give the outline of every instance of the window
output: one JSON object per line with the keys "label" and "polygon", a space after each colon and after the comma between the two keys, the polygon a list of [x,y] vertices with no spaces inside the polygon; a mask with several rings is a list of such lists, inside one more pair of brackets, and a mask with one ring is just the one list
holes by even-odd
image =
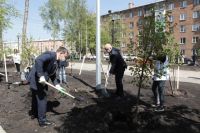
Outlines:
{"label": "window", "polygon": [[137,23],[139,25],[137,26],[142,25],[142,19],[139,19]]}
{"label": "window", "polygon": [[186,29],[185,25],[181,25],[180,28],[180,32],[186,32]]}
{"label": "window", "polygon": [[184,14],[180,14],[180,20],[186,20],[186,14],[182,13]]}
{"label": "window", "polygon": [[126,33],[124,31],[122,34],[122,38],[125,38],[126,37]]}
{"label": "window", "polygon": [[145,15],[150,15],[151,13],[151,9],[147,7],[144,9]]}
{"label": "window", "polygon": [[164,10],[165,8],[165,4],[163,3],[157,3],[156,8],[156,10]]}
{"label": "window", "polygon": [[169,27],[169,31],[170,33],[174,33],[174,28],[173,27]]}
{"label": "window", "polygon": [[180,7],[183,8],[187,7],[187,1],[184,1],[180,2]]}
{"label": "window", "polygon": [[180,40],[180,44],[185,44],[186,42],[186,38],[184,37],[183,36]]}
{"label": "window", "polygon": [[138,11],[138,16],[142,16],[142,10],[140,8]]}
{"label": "window", "polygon": [[192,31],[199,31],[200,27],[200,24],[196,24],[192,25]]}
{"label": "window", "polygon": [[174,22],[174,16],[170,15],[169,18],[169,22]]}
{"label": "window", "polygon": [[132,18],[133,18],[134,14],[131,10],[129,17]]}
{"label": "window", "polygon": [[199,18],[200,16],[200,11],[194,11],[193,14],[193,18]]}
{"label": "window", "polygon": [[169,5],[168,3],[168,10],[173,10],[174,8],[174,3],[170,3]]}
{"label": "window", "polygon": [[122,43],[121,47],[126,47],[126,43]]}
{"label": "window", "polygon": [[134,25],[133,21],[132,23],[131,21],[129,27],[131,29],[133,29]]}
{"label": "window", "polygon": [[195,54],[196,56],[198,52],[197,49],[192,49],[193,57]]}
{"label": "window", "polygon": [[193,0],[193,4],[195,5],[199,5],[200,4],[200,0]]}
{"label": "window", "polygon": [[192,43],[197,43],[199,39],[199,37],[193,37],[192,39]]}
{"label": "window", "polygon": [[182,48],[180,53],[183,55],[185,55],[185,50],[183,49]]}
{"label": "window", "polygon": [[130,38],[133,38],[134,37],[134,33],[132,32],[130,32],[129,35]]}

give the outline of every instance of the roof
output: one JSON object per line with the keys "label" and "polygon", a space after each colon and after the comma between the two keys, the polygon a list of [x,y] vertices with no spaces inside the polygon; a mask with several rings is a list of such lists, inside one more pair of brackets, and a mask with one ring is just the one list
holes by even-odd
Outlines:
{"label": "roof", "polygon": [[[111,12],[111,14],[114,14],[122,12],[127,11],[131,9],[138,8],[150,5],[154,5],[153,4],[165,1],[167,0],[154,0],[157,2],[151,2],[143,5],[135,6],[132,8],[130,8],[118,11]],[[109,14],[105,14],[100,16],[104,17],[102,16],[107,16]]]}

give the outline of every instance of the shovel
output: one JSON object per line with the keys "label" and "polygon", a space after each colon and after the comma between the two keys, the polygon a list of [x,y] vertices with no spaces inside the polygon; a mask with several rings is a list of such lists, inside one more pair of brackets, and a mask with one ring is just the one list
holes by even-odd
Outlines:
{"label": "shovel", "polygon": [[72,95],[61,89],[58,89],[53,85],[47,82],[45,82],[45,84],[53,88],[66,95],[78,101],[83,101],[83,98],[76,97]]}

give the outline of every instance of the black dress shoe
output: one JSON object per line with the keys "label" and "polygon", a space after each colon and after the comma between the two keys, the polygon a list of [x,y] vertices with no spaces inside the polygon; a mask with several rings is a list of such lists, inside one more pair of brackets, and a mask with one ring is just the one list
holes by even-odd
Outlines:
{"label": "black dress shoe", "polygon": [[34,119],[38,117],[34,115],[31,115],[31,119]]}
{"label": "black dress shoe", "polygon": [[51,125],[53,123],[47,120],[45,121],[39,122],[39,126],[41,127],[45,127]]}

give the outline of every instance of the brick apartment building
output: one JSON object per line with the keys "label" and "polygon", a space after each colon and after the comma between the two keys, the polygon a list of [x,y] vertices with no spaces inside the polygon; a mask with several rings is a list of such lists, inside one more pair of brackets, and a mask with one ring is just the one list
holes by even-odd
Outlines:
{"label": "brick apartment building", "polygon": [[178,24],[174,27],[173,32],[175,39],[175,40],[179,45],[180,43],[180,51],[185,57],[190,58],[194,53],[198,53],[197,50],[200,49],[200,0],[159,0],[159,1],[145,5],[134,7],[134,6],[133,2],[129,3],[129,8],[121,11],[111,12],[105,15],[101,16],[102,23],[109,22],[107,21],[111,21],[114,23],[117,21],[121,21],[124,26],[125,24],[126,28],[125,32],[121,33],[121,41],[120,48],[124,54],[125,53],[127,52],[127,47],[131,44],[130,41],[136,42],[137,36],[138,34],[139,26],[141,23],[142,17],[149,14],[150,13],[149,11],[150,7],[154,6],[155,7],[155,11],[161,12],[162,13],[166,11],[171,11],[171,14],[169,18],[169,21],[174,24]]}
{"label": "brick apartment building", "polygon": [[[35,41],[28,42],[28,46],[29,44],[33,45],[34,48],[37,49],[37,54],[39,54],[46,51],[56,51],[57,48],[61,46],[63,46],[67,47],[64,41],[62,40],[54,40],[56,41],[52,40],[33,40]],[[14,49],[19,49],[17,48],[21,49],[21,42],[5,42],[4,45],[5,47],[10,48],[14,51]]]}

